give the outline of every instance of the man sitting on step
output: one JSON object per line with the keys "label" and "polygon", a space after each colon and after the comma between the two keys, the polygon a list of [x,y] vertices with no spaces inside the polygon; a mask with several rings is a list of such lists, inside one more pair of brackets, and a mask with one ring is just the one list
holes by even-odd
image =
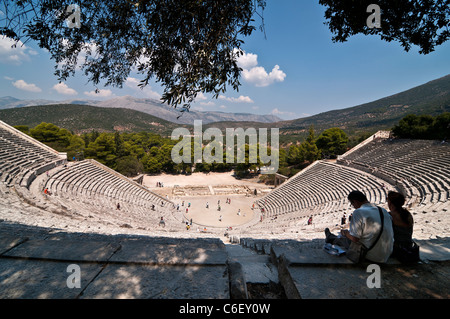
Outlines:
{"label": "man sitting on step", "polygon": [[[367,248],[372,246],[377,239],[381,229],[381,222],[380,213],[377,206],[370,203],[362,192],[358,191],[352,191],[348,196],[349,201],[355,209],[350,225],[349,230],[341,230],[341,236],[337,236],[331,233],[327,227],[325,230],[326,242],[348,249],[352,241],[356,243],[359,242]],[[392,217],[385,209],[381,208],[382,213],[384,218],[383,229],[378,241],[367,253],[366,258],[372,262],[385,263],[392,253],[394,240],[392,222]]]}

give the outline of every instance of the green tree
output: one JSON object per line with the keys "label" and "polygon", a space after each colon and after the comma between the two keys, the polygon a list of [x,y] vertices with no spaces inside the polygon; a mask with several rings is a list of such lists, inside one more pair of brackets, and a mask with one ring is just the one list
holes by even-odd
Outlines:
{"label": "green tree", "polygon": [[447,139],[450,135],[450,112],[446,112],[434,117],[427,115],[420,115],[410,114],[401,119],[398,124],[393,127],[392,131],[394,135],[399,138],[416,139]]}
{"label": "green tree", "polygon": [[314,127],[311,125],[309,129],[309,133],[307,139],[301,145],[299,150],[301,155],[299,156],[303,156],[304,160],[310,163],[312,163],[320,158],[320,153],[318,148],[315,142],[315,138]]}
{"label": "green tree", "polygon": [[141,161],[143,165],[144,171],[150,174],[158,174],[162,172],[163,164],[159,162],[157,158],[148,154],[146,155],[145,155]]}
{"label": "green tree", "polygon": [[101,133],[95,141],[90,143],[88,148],[86,148],[85,153],[86,157],[95,159],[101,163],[113,169],[117,168],[116,167],[116,161],[117,156],[115,152],[115,145],[114,136],[110,134],[106,133]]}
{"label": "green tree", "polygon": [[144,169],[142,163],[136,158],[132,156],[126,156],[124,157],[118,158],[116,162],[116,171],[117,171],[125,176],[129,177],[133,177],[143,172]]}
{"label": "green tree", "polygon": [[433,117],[429,115],[422,115],[418,116],[414,114],[409,114],[399,121],[399,124],[395,126],[392,130],[393,133],[396,137],[412,139],[423,138],[428,138],[428,133],[430,128],[433,123]]}
{"label": "green tree", "polygon": [[[0,1],[0,34],[24,43],[31,39],[48,51],[55,64],[55,73],[60,81],[64,81],[79,69],[97,86],[104,79],[104,84],[121,87],[133,69],[143,75],[140,86],[144,88],[153,78],[165,88],[161,99],[175,107],[184,103],[182,111],[186,110],[199,93],[212,93],[216,98],[230,86],[236,91],[240,85],[239,79],[242,71],[237,64],[244,38],[251,35],[256,28],[253,24],[255,15],[261,17],[266,5],[264,0],[179,1],[163,0],[112,0],[106,1],[82,0],[80,28],[69,28],[65,21],[74,13],[64,10],[74,2],[69,0],[38,1],[32,0]],[[373,0],[318,0],[326,8],[325,15],[326,23],[333,34],[332,41],[345,42],[350,37],[358,34],[369,35],[379,35],[383,41],[399,41],[407,52],[414,45],[418,45],[421,54],[428,54],[447,41],[450,37],[449,24],[450,0],[425,1],[421,0],[398,1],[386,0],[375,1],[382,8],[382,22],[380,28],[369,28],[366,21],[369,15],[366,10]]]}
{"label": "green tree", "polygon": [[450,112],[446,112],[444,113],[439,115],[434,119],[431,129],[430,127],[430,132],[429,137],[432,139],[437,139],[441,140],[448,139],[450,138]]}
{"label": "green tree", "polygon": [[85,143],[83,138],[79,136],[75,135],[74,135],[72,136],[71,136],[69,141],[69,145],[66,149],[67,153],[67,157],[70,159],[74,157],[78,159],[84,159],[83,156],[84,158]]}
{"label": "green tree", "polygon": [[322,132],[322,134],[317,138],[316,144],[319,149],[321,153],[323,158],[335,158],[339,155],[342,155],[347,149],[349,139],[346,134],[342,129],[338,128],[331,128]]}
{"label": "green tree", "polygon": [[114,135],[115,151],[115,155],[120,158],[126,155],[127,155],[126,152],[124,144],[124,141],[121,135],[117,130]]}
{"label": "green tree", "polygon": [[29,134],[29,127],[26,125],[17,125],[13,127],[20,131],[26,134]]}
{"label": "green tree", "polygon": [[288,166],[287,157],[288,157],[285,149],[280,149],[279,152],[279,168],[283,168]]}
{"label": "green tree", "polygon": [[177,165],[173,162],[172,158],[171,153],[173,147],[172,145],[164,144],[159,150],[159,158],[161,161],[163,165],[163,171],[167,172],[168,173],[176,173],[177,171],[175,167]]}
{"label": "green tree", "polygon": [[200,163],[196,163],[195,166],[195,171],[198,172],[202,172],[207,173],[211,171],[212,169],[212,165],[208,163],[204,162]]}
{"label": "green tree", "polygon": [[85,133],[84,132],[81,136],[82,140],[83,139],[85,147],[89,147],[88,146],[90,142],[90,138],[89,134]]}
{"label": "green tree", "polygon": [[42,122],[42,123],[38,125],[34,128],[30,130],[30,135],[34,138],[41,142],[46,144],[58,151],[62,152],[66,151],[66,149],[70,143],[70,139],[72,135],[68,130],[61,128],[51,123]]}
{"label": "green tree", "polygon": [[101,134],[97,131],[96,130],[92,130],[90,140],[90,142],[95,142],[96,140],[100,135]]}
{"label": "green tree", "polygon": [[287,158],[287,163],[290,165],[296,165],[302,163],[304,160],[304,155],[303,157],[301,151],[300,147],[294,144],[289,147]]}

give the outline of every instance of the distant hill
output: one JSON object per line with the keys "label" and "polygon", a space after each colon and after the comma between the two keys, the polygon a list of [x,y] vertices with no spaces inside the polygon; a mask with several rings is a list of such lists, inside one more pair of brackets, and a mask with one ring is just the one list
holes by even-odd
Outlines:
{"label": "distant hill", "polygon": [[376,131],[382,129],[391,129],[402,118],[408,114],[414,114],[419,115],[423,114],[438,115],[444,112],[450,112],[450,75],[446,76],[397,94],[368,103],[348,108],[321,113],[310,117],[277,123],[277,126],[281,127],[285,130],[296,131],[307,130],[311,124],[319,131],[332,127],[339,127],[349,133],[355,133],[363,131]]}
{"label": "distant hill", "polygon": [[39,105],[60,104],[74,104],[87,105],[110,108],[125,108],[146,113],[171,122],[179,124],[193,124],[193,120],[202,120],[205,124],[222,121],[250,121],[266,123],[271,123],[281,121],[279,117],[272,115],[261,115],[246,113],[209,112],[198,111],[180,112],[180,109],[175,109],[168,106],[155,99],[147,99],[135,98],[131,96],[123,96],[103,101],[76,99],[63,101],[41,100],[22,100],[11,97],[4,97],[0,98],[0,109],[5,109]]}
{"label": "distant hill", "polygon": [[87,105],[65,104],[57,104],[55,105],[47,105],[24,107],[0,110],[0,119],[10,125],[26,125],[30,127],[34,127],[42,122],[52,123],[62,128],[65,128],[76,133],[90,132],[94,130],[101,132],[112,132],[117,131],[134,132],[147,131],[165,136],[169,136],[174,129],[183,125],[173,123],[142,112],[126,109],[97,107]]}
{"label": "distant hill", "polygon": [[17,108],[22,107],[28,106],[43,105],[52,104],[56,104],[59,103],[55,101],[40,99],[28,100],[24,100],[18,99],[10,96],[0,97],[0,110],[3,109]]}
{"label": "distant hill", "polygon": [[326,129],[333,127],[338,127],[342,129],[349,135],[356,135],[368,132],[375,132],[379,130],[391,129],[401,119],[408,114],[429,114],[435,116],[445,112],[450,112],[450,75],[446,76],[400,93],[371,102],[348,108],[324,112],[313,116],[292,120],[273,123],[256,123],[252,122],[242,123],[234,123],[228,121],[205,125],[206,128],[211,127],[225,128],[250,127],[280,128],[280,134],[284,136],[292,135],[298,138],[306,136],[309,127],[313,124],[317,134]]}

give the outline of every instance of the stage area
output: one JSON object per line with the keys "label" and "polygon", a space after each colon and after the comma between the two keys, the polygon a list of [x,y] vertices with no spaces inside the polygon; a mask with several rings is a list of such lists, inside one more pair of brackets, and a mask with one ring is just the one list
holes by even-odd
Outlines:
{"label": "stage area", "polygon": [[246,179],[237,179],[230,173],[194,173],[190,175],[168,175],[164,174],[156,176],[145,176],[143,184],[152,191],[166,197],[175,203],[179,208],[177,212],[184,217],[184,220],[193,222],[191,230],[198,230],[202,231],[211,227],[216,228],[221,228],[234,227],[252,222],[260,219],[260,213],[259,209],[253,209],[253,205],[256,200],[272,189],[268,186],[258,182],[258,178]]}

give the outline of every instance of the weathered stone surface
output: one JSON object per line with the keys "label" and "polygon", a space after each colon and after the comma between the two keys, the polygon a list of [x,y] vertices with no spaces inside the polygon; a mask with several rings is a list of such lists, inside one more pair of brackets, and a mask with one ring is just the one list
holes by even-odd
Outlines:
{"label": "weathered stone surface", "polygon": [[16,246],[24,242],[29,238],[25,237],[22,237],[3,235],[0,239],[0,255],[4,254],[5,253]]}
{"label": "weathered stone surface", "polygon": [[420,250],[420,256],[422,260],[441,261],[445,261],[450,260],[450,240],[446,239],[434,239],[432,240],[426,240],[428,241],[422,240],[417,242],[420,247],[419,252]]}
{"label": "weathered stone surface", "polygon": [[228,274],[226,266],[202,266],[198,265],[190,266],[130,265],[125,265],[109,264],[89,286],[84,292],[81,298],[124,299],[224,299],[229,298]]}
{"label": "weathered stone surface", "polygon": [[[370,264],[355,265],[342,256],[338,258],[323,251],[323,240],[301,241],[286,240],[271,242],[271,258],[237,245],[225,245],[219,238],[187,239],[139,236],[111,236],[76,233],[50,232],[40,228],[35,234],[31,228],[22,233],[16,228],[3,228],[0,240],[0,298],[51,299],[67,298],[190,299],[227,299],[238,293],[243,299],[251,295],[244,283],[259,284],[274,283],[278,279],[288,298],[450,298],[448,279],[450,275],[448,245],[446,238],[419,242],[424,263],[408,265],[393,263],[381,265],[381,288],[369,288],[368,283],[372,274],[366,267]],[[73,274],[67,270],[72,263],[80,267],[81,288],[70,289],[67,285],[67,279]],[[249,247],[257,248],[259,241],[254,239]],[[235,293],[230,290],[237,287],[237,283],[241,286]],[[271,259],[277,269],[272,268]]]}
{"label": "weathered stone surface", "polygon": [[[19,237],[4,237],[0,242],[0,247],[5,253],[0,258],[0,298],[128,298],[201,299],[229,299],[229,281],[226,250],[224,244],[219,240],[182,240],[158,238],[123,238],[104,236],[90,236],[56,235],[43,239],[30,239],[26,241]],[[81,288],[70,289],[67,285],[67,278],[72,274],[67,267],[74,264],[80,267]]]}
{"label": "weathered stone surface", "polygon": [[351,266],[352,262],[344,256],[339,256],[331,255],[327,253],[321,248],[315,248],[296,246],[291,246],[287,245],[279,246],[275,245],[271,247],[273,252],[276,256],[284,255],[289,262],[293,264],[346,264]]}
{"label": "weathered stone surface", "polygon": [[106,262],[120,246],[118,244],[110,243],[104,240],[100,241],[76,240],[64,239],[66,240],[30,240],[12,249],[3,255],[5,256],[49,260],[79,261],[100,262]]}
{"label": "weathered stone surface", "polygon": [[167,243],[156,241],[142,239],[134,240],[121,240],[121,249],[109,260],[112,262],[124,262],[150,264],[189,265],[201,264],[202,265],[225,265],[227,260],[227,254],[224,245],[214,241],[205,241],[201,240],[197,243],[181,240],[177,243]]}
{"label": "weathered stone surface", "polygon": [[230,263],[234,262],[238,262],[241,266],[247,283],[267,283],[271,282],[278,283],[278,275],[276,267],[270,261],[270,257],[266,255],[259,254],[256,252],[238,245],[227,245],[226,247],[228,254]]}
{"label": "weathered stone surface", "polygon": [[[445,265],[449,263],[444,241],[438,244],[428,241],[424,248],[425,252],[430,252],[430,258],[435,259],[444,258],[437,263],[417,263],[409,265],[401,264],[394,259],[390,259],[388,263],[379,265],[377,272],[370,268],[371,264],[367,262],[356,265],[346,259],[345,256],[337,257],[320,250],[320,242],[295,243],[272,246],[272,257],[277,262],[280,281],[284,287],[288,298],[319,299],[344,299],[355,298],[362,299],[403,298],[442,298],[446,299],[450,297],[450,289],[448,285],[449,272]],[[380,286],[373,287],[374,280],[379,280]],[[436,254],[432,252],[439,252],[443,254]]]}
{"label": "weathered stone surface", "polygon": [[231,298],[236,299],[248,299],[247,283],[243,269],[242,265],[240,263],[232,261],[233,262],[229,262],[229,267],[230,287],[230,294]]}
{"label": "weathered stone surface", "polygon": [[59,299],[76,298],[78,295],[102,269],[101,264],[78,264],[80,268],[80,280],[81,288],[76,288],[70,289],[67,284],[67,280],[74,272],[68,272],[68,266],[72,264],[69,262],[56,262],[37,260],[26,260],[20,259],[0,258],[0,299]]}

